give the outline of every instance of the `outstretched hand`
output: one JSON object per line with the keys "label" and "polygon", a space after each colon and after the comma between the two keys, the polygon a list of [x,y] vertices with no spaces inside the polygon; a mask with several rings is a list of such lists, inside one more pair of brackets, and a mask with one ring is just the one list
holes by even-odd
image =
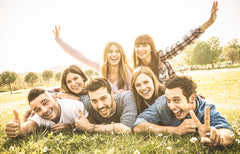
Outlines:
{"label": "outstretched hand", "polygon": [[218,1],[214,1],[212,6],[210,18],[203,24],[199,27],[204,31],[210,26],[214,23],[217,17],[218,5]]}
{"label": "outstretched hand", "polygon": [[5,129],[5,131],[8,137],[10,138],[14,138],[18,136],[20,134],[21,122],[19,118],[19,114],[18,114],[17,110],[13,110],[14,117],[15,117],[13,121],[7,123]]}
{"label": "outstretched hand", "polygon": [[54,36],[55,34],[55,39],[59,37],[60,33],[59,35],[60,31],[60,25],[56,26],[58,25],[55,25],[55,30],[53,30]]}
{"label": "outstretched hand", "polygon": [[210,16],[209,21],[212,25],[214,23],[217,17],[217,13],[216,13],[218,9],[218,1],[217,1],[213,2],[213,3],[211,11],[211,15]]}
{"label": "outstretched hand", "polygon": [[190,114],[195,124],[198,128],[198,132],[201,137],[201,143],[207,146],[216,146],[218,145],[220,141],[221,135],[217,129],[213,127],[210,127],[210,108],[208,105],[205,110],[204,124],[201,123],[198,119],[193,111],[190,111]]}

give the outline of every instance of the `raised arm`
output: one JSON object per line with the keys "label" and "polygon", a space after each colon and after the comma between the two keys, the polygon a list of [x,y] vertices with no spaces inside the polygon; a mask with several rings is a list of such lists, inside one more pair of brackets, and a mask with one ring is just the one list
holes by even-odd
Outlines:
{"label": "raised arm", "polygon": [[82,63],[83,63],[97,71],[99,74],[100,72],[100,63],[93,61],[90,59],[84,56],[84,54],[77,50],[73,48],[65,42],[64,42],[60,36],[60,26],[56,26],[55,24],[55,30],[53,30],[53,34],[54,32],[56,42],[61,46],[63,50],[73,57],[78,60]]}
{"label": "raised arm", "polygon": [[117,123],[104,125],[98,124],[91,124],[88,119],[84,116],[80,110],[79,111],[80,117],[76,117],[75,120],[75,125],[78,130],[91,132],[106,133],[111,133],[113,132],[118,134],[125,133],[129,133],[131,132],[131,128],[121,123]]}
{"label": "raised arm", "polygon": [[194,30],[192,30],[186,33],[184,37],[180,40],[174,44],[170,47],[169,47],[165,50],[158,52],[160,60],[164,61],[164,60],[173,58],[174,57],[181,53],[186,47],[192,43],[198,38],[199,38],[202,33],[215,22],[217,15],[216,13],[218,9],[218,1],[214,2],[213,1],[213,6],[212,6],[210,18],[203,24],[198,28]]}
{"label": "raised arm", "polygon": [[5,131],[8,137],[11,138],[21,137],[26,136],[32,132],[32,131],[37,129],[38,127],[37,123],[33,121],[30,120],[25,123],[22,125],[21,126],[21,121],[20,121],[18,112],[15,110],[13,110],[13,113],[15,117],[13,121],[7,123],[5,129]]}
{"label": "raised arm", "polygon": [[214,23],[217,17],[217,13],[216,13],[218,9],[218,1],[214,1],[212,6],[210,18],[203,24],[199,27],[204,31],[210,26]]}

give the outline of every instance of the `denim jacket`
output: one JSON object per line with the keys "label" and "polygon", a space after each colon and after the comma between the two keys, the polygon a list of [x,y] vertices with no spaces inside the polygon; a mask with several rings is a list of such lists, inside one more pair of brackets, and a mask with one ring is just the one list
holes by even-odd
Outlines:
{"label": "denim jacket", "polygon": [[[153,105],[152,105],[141,113],[137,118],[134,124],[134,126],[135,126],[140,123],[144,122],[148,122],[159,125],[164,126],[171,126],[176,127],[182,123],[184,119],[191,119],[191,117],[189,113],[185,118],[180,120],[176,118],[174,114],[168,107],[165,95],[162,95],[156,99]],[[209,104],[203,99],[199,96],[197,96],[196,103],[196,108],[194,112],[197,117],[202,124],[204,123],[204,118],[206,105],[210,107],[210,125],[211,127],[215,127],[216,129],[221,128],[227,128],[233,130],[231,126],[227,121],[221,114],[221,113],[217,111],[215,105],[211,104]]]}

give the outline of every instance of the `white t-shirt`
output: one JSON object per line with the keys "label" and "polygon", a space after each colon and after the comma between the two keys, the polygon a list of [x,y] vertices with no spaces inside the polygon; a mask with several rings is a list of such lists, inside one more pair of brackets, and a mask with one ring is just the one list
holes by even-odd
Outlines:
{"label": "white t-shirt", "polygon": [[[84,107],[83,103],[80,101],[75,100],[71,99],[57,99],[58,102],[61,108],[61,114],[60,119],[58,123],[74,124],[75,122],[75,117],[79,117],[80,116],[78,112],[79,108],[80,109],[86,118],[88,115],[88,113]],[[42,118],[36,114],[32,117],[29,117],[28,120],[32,120],[36,122],[37,123],[39,127],[44,126],[49,128],[56,124],[55,122],[48,120]]]}

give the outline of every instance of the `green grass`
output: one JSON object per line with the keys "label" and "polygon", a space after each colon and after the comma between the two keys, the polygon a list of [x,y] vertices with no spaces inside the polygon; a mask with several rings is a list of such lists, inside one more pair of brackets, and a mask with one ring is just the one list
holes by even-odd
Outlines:
{"label": "green grass", "polygon": [[[168,134],[153,134],[149,133],[137,134],[125,134],[121,135],[109,134],[87,133],[72,131],[67,131],[60,133],[53,133],[52,131],[43,129],[37,131],[27,137],[14,139],[8,139],[5,133],[4,128],[6,123],[14,118],[12,111],[15,107],[19,112],[21,118],[28,108],[26,97],[26,92],[24,93],[0,95],[0,153],[80,153],[133,153],[137,150],[141,153],[170,153],[168,147],[172,148],[171,153],[196,153],[195,145],[189,141],[193,136],[198,138],[197,146],[200,153],[240,153],[240,143],[235,142],[232,146],[225,148],[212,148],[201,145],[199,136],[197,133],[180,136]],[[233,70],[231,71],[205,71],[191,72],[191,75],[198,85],[198,93],[204,95],[208,101],[215,104],[217,108],[228,120],[232,125],[235,131],[235,139],[240,139],[240,115],[239,111],[240,107],[240,71]]]}

